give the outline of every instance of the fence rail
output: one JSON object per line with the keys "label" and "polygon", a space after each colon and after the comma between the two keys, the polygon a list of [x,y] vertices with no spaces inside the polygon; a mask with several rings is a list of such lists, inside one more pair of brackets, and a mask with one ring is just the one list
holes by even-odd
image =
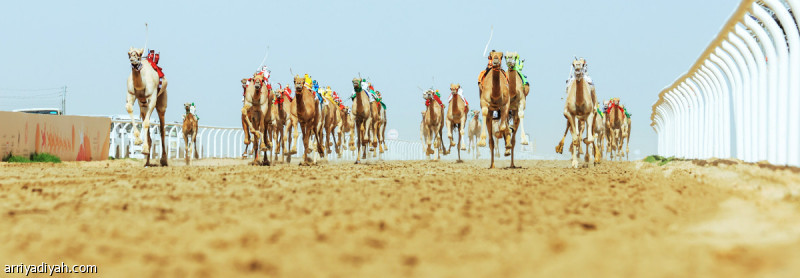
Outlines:
{"label": "fence rail", "polygon": [[766,160],[774,164],[800,166],[800,86],[800,31],[797,24],[800,20],[800,14],[793,12],[793,8],[800,7],[800,0],[744,0],[716,37],[687,72],[659,93],[659,97],[652,108],[651,125],[658,135],[658,154],[689,158],[730,157],[752,162]]}
{"label": "fence rail", "polygon": [[[240,128],[205,126],[200,125],[198,130],[197,139],[198,154],[202,158],[240,158],[244,150],[244,131]],[[135,140],[130,120],[113,119],[111,125],[109,155],[116,158],[142,158],[141,147],[133,144]],[[400,140],[392,140],[386,139],[387,151],[379,157],[385,160],[417,160],[424,159],[422,143]],[[182,132],[182,125],[177,123],[169,123],[165,125],[167,154],[169,159],[185,159],[185,145]],[[154,157],[161,157],[161,144],[157,120],[150,128],[152,142],[151,153]],[[342,152],[342,159],[355,159],[355,153],[348,150]],[[298,140],[298,153],[293,158],[298,158],[303,152],[302,135]],[[328,159],[336,159],[339,157],[334,153],[328,153]],[[141,121],[136,121],[137,127],[141,129]],[[345,142],[349,142],[349,134],[344,137]]]}

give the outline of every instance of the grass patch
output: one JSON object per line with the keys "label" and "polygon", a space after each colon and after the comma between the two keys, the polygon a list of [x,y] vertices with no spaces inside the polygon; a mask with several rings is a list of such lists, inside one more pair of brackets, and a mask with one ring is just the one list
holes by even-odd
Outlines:
{"label": "grass patch", "polygon": [[669,162],[676,161],[683,161],[684,159],[677,158],[673,157],[665,157],[657,155],[652,155],[645,158],[644,161],[650,163],[655,163],[661,166],[668,164]]}
{"label": "grass patch", "polygon": [[54,155],[46,153],[33,153],[35,154],[31,154],[30,160],[33,162],[44,162],[57,163],[61,163],[61,162],[60,158]]}
{"label": "grass patch", "polygon": [[61,162],[60,158],[54,155],[46,153],[32,153],[29,157],[17,156],[10,154],[2,159],[4,162],[15,163],[27,163],[40,162],[59,163]]}

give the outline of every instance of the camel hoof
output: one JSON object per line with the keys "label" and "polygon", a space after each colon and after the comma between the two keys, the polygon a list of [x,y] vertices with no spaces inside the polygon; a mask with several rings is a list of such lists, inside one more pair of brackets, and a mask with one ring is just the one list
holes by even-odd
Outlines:
{"label": "camel hoof", "polygon": [[459,159],[455,162],[458,163],[464,163],[464,161],[460,159]]}
{"label": "camel hoof", "polygon": [[504,152],[504,156],[509,156],[511,155],[511,151],[510,149],[506,149],[505,154]]}
{"label": "camel hoof", "polygon": [[459,150],[465,151],[469,150],[465,147],[463,147]]}
{"label": "camel hoof", "polygon": [[138,146],[138,145],[142,145],[143,143],[143,141],[139,138],[138,137],[140,136],[136,135],[137,139],[136,137],[134,144]]}

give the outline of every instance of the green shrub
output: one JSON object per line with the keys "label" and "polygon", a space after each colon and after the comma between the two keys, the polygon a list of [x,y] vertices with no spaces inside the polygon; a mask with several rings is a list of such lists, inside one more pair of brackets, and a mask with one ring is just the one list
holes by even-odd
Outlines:
{"label": "green shrub", "polygon": [[11,163],[30,163],[31,161],[27,158],[20,156],[18,156],[10,155],[3,159],[3,161]]}
{"label": "green shrub", "polygon": [[60,158],[54,155],[46,153],[32,153],[28,158],[21,156],[17,156],[10,154],[2,159],[3,161],[11,163],[23,163],[42,162],[59,163],[61,162]]}
{"label": "green shrub", "polygon": [[54,155],[46,153],[33,153],[35,154],[31,154],[30,160],[33,162],[42,162],[59,163],[61,162],[60,158]]}

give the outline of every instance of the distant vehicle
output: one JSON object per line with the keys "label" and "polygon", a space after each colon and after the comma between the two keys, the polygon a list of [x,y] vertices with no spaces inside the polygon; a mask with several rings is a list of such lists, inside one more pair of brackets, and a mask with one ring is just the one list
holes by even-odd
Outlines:
{"label": "distant vehicle", "polygon": [[62,115],[62,111],[60,109],[56,108],[31,108],[29,109],[19,109],[11,111],[13,112],[19,112],[35,114],[57,115]]}

